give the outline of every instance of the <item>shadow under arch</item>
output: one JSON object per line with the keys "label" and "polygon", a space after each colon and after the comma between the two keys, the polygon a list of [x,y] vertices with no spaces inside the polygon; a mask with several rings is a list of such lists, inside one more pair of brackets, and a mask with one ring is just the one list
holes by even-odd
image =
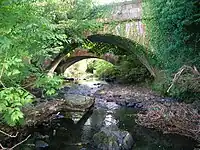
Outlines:
{"label": "shadow under arch", "polygon": [[[91,41],[89,42],[100,44],[100,43],[112,45],[117,47],[119,49],[116,51],[112,51],[113,54],[117,56],[124,56],[135,55],[136,57],[142,65],[144,65],[153,77],[155,77],[154,69],[150,64],[147,55],[147,48],[136,42],[126,38],[120,36],[109,34],[95,34],[87,37],[87,40]],[[62,55],[59,56],[56,61],[51,64],[53,64],[49,71],[50,75],[51,74],[56,70],[56,72],[61,73],[68,67],[77,62],[84,59],[91,58],[97,58],[102,59],[97,56],[77,56],[70,58],[70,57],[66,59],[67,55],[70,52],[68,51]],[[90,52],[95,54],[95,51],[90,51]],[[105,54],[106,52],[107,51],[103,52]]]}
{"label": "shadow under arch", "polygon": [[115,35],[109,34],[93,34],[95,35],[90,35],[86,38],[90,41],[94,43],[101,43],[113,45],[118,47],[119,49],[119,51],[114,51],[112,52],[116,55],[135,55],[138,60],[144,65],[154,78],[156,76],[155,73],[154,69],[151,65],[149,59],[148,61],[147,53],[148,49],[142,45],[138,43],[137,42],[127,38]]}

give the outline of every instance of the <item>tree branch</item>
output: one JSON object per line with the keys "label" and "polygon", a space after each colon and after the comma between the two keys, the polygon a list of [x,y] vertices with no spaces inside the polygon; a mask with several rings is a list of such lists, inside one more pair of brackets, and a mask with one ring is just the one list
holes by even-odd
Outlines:
{"label": "tree branch", "polygon": [[30,135],[28,136],[22,141],[13,146],[14,147],[8,148],[8,150],[12,150],[16,147],[28,140],[28,139],[32,136]]}
{"label": "tree branch", "polygon": [[[194,65],[193,69],[191,66],[184,65],[184,67],[183,65],[175,75],[173,79],[172,83],[168,89],[167,91],[169,94],[169,92],[176,82],[180,77],[182,75],[183,71],[187,69],[191,71],[191,73],[195,75],[200,76],[200,74],[196,67]],[[199,78],[198,76],[197,79]]]}
{"label": "tree branch", "polygon": [[0,150],[12,150],[26,141],[32,136],[30,135],[28,136],[23,140],[20,142],[16,144],[12,147],[10,148],[6,148],[1,145],[3,144],[0,144],[0,148],[2,148]]}
{"label": "tree branch", "polygon": [[0,133],[1,133],[9,137],[13,138],[17,137],[18,133],[17,131],[16,135],[11,135],[1,130],[0,129]]}

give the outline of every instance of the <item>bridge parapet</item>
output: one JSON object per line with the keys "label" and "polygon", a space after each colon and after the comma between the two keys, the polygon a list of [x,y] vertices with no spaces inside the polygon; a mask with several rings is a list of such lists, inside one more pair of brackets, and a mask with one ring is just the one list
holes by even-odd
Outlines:
{"label": "bridge parapet", "polygon": [[[110,16],[109,17],[100,19],[100,21],[104,23],[104,27],[99,32],[98,30],[98,34],[111,34],[123,37],[136,41],[142,45],[148,45],[148,40],[146,39],[145,32],[145,27],[143,23],[142,22],[142,6],[141,8],[142,3],[141,0],[136,0],[134,1],[129,1],[117,3],[113,5],[110,5],[112,9]],[[90,33],[86,36],[92,35],[92,33]]]}
{"label": "bridge parapet", "polygon": [[107,18],[103,21],[107,22],[114,21],[122,22],[132,20],[140,20],[142,19],[142,15],[141,0],[137,0],[133,1],[129,1],[117,3],[112,6],[113,7],[113,11],[111,13],[110,17]]}

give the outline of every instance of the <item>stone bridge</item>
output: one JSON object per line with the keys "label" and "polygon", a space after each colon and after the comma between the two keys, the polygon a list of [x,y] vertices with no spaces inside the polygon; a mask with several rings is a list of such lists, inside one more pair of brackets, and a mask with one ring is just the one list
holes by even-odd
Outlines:
{"label": "stone bridge", "polygon": [[142,23],[142,6],[141,0],[135,0],[133,1],[129,1],[117,3],[113,5],[111,5],[112,8],[111,15],[106,18],[102,18],[101,21],[104,22],[104,27],[102,31],[99,31],[99,34],[109,34],[116,35],[118,36],[127,38],[137,42],[141,44],[146,44],[145,35],[145,27]]}
{"label": "stone bridge", "polygon": [[[103,22],[104,26],[98,33],[94,34],[87,31],[85,33],[85,38],[94,43],[101,43],[114,45],[120,48],[122,53],[116,53],[115,55],[130,55],[134,54],[137,58],[150,72],[154,77],[155,75],[153,69],[150,65],[145,53],[140,51],[145,48],[148,42],[145,37],[145,28],[142,22],[142,17],[141,0],[137,0],[133,1],[130,1],[118,3],[111,5],[112,9],[112,14],[108,17],[102,18],[97,21]],[[52,74],[56,69],[62,72],[68,67],[77,62],[83,59],[92,58],[98,58],[106,60],[111,62],[117,59],[113,56],[108,59],[105,57],[110,53],[106,53],[104,56],[98,57],[93,54],[85,53],[84,55],[80,55],[76,53],[73,54],[68,57],[69,53],[68,52],[65,54],[59,55],[54,61],[51,66],[49,73]],[[82,49],[83,50],[82,54],[84,53],[85,49]],[[81,49],[79,49],[79,53],[80,51]]]}
{"label": "stone bridge", "polygon": [[86,49],[80,49],[79,48],[75,49],[72,53],[69,54],[71,55],[66,58],[68,59],[65,59],[61,62],[60,63],[58,69],[57,67],[57,72],[64,73],[66,69],[75,63],[79,61],[84,59],[95,58],[102,59],[109,62],[113,64],[116,64],[118,60],[118,56],[116,56],[110,53],[106,53],[100,56],[95,55],[95,54],[90,52]]}

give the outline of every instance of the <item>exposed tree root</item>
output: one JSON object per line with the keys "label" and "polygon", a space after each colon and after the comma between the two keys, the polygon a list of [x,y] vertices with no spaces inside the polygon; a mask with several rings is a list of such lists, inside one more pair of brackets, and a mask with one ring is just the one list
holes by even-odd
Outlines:
{"label": "exposed tree root", "polygon": [[164,133],[168,133],[184,135],[185,136],[190,137],[200,142],[200,116],[197,111],[188,105],[187,104],[173,103],[170,104],[168,103],[163,104],[159,103],[155,103],[153,104],[148,106],[148,110],[146,112],[138,114],[138,118],[137,118],[136,122],[141,125],[150,128],[154,128],[158,129]]}

